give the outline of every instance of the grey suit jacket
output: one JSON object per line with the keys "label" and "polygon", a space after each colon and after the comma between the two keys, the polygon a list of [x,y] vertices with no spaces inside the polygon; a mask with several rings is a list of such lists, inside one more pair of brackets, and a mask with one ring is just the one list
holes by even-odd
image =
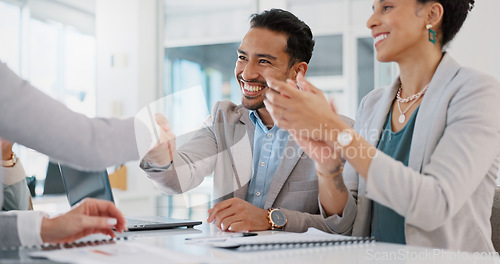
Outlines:
{"label": "grey suit jacket", "polygon": [[[252,175],[252,157],[255,127],[249,117],[249,111],[242,106],[229,102],[218,102],[213,108],[212,115],[207,118],[203,127],[192,136],[188,143],[178,147],[177,153],[174,157],[172,168],[162,172],[147,172],[148,176],[160,190],[169,194],[185,192],[199,185],[205,177],[214,173],[212,199],[214,203],[234,197],[245,200],[248,188],[248,184]],[[286,146],[285,155],[281,160],[272,181],[264,208],[281,208],[287,216],[286,231],[299,232],[306,231],[308,227],[315,227],[322,230],[328,230],[319,212],[318,203],[318,183],[313,161],[298,146],[291,137]]]}
{"label": "grey suit jacket", "polygon": [[[415,125],[410,152],[408,167],[379,151],[370,164],[367,182],[347,163],[343,176],[351,195],[341,218],[337,216],[336,221],[327,220],[329,226],[336,232],[351,233],[355,236],[370,236],[372,199],[394,210],[405,218],[406,244],[466,251],[494,251],[491,239],[490,217],[499,161],[500,139],[500,119],[494,115],[500,111],[500,85],[495,79],[459,65],[449,55],[445,53],[434,75],[420,106]],[[368,94],[361,102],[356,119],[355,130],[373,145],[377,145],[383,125],[400,84],[399,78],[393,84],[383,89],[377,89]]]}
{"label": "grey suit jacket", "polygon": [[[99,170],[108,166],[120,164],[126,161],[139,158],[136,141],[133,119],[120,120],[116,119],[91,119],[70,110],[62,104],[35,88],[12,72],[6,65],[0,62],[0,136],[9,140],[27,146],[50,156],[62,162],[73,164],[86,169]],[[0,247],[9,246],[19,246],[21,242],[18,235],[17,218],[15,214],[0,213]],[[147,134],[147,129],[142,126],[137,126],[142,133]],[[3,204],[3,192],[0,192],[0,204]],[[3,177],[0,169],[0,184]]]}
{"label": "grey suit jacket", "polygon": [[3,205],[2,209],[6,211],[15,210],[28,210],[30,203],[30,196],[31,196],[26,180],[26,174],[24,170],[23,166],[20,160],[17,160],[16,164],[12,167],[0,167],[1,173],[3,173],[4,180],[3,181]]}

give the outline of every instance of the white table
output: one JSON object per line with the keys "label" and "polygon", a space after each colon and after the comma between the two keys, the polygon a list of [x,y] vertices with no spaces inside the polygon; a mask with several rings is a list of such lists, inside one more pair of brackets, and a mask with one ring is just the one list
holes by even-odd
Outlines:
{"label": "white table", "polygon": [[[323,247],[276,250],[253,252],[240,252],[232,250],[220,249],[187,244],[185,238],[190,237],[215,236],[221,233],[213,224],[204,224],[194,229],[202,231],[198,233],[194,232],[186,234],[165,231],[164,235],[131,237],[128,241],[134,241],[161,248],[165,248],[191,255],[203,257],[207,260],[214,260],[218,262],[259,263],[285,263],[289,264],[296,263],[434,263],[438,264],[447,263],[500,263],[500,256],[493,254],[478,254],[437,249],[376,242],[367,244]],[[259,232],[259,235],[268,235],[274,233],[271,231]]]}
{"label": "white table", "polygon": [[[120,235],[120,239],[116,240],[116,247],[136,244],[145,245],[165,255],[166,258],[184,256],[185,262],[196,263],[283,263],[289,264],[296,263],[434,263],[438,264],[447,263],[500,263],[498,255],[477,254],[444,250],[376,242],[367,244],[323,247],[245,252],[214,248],[186,243],[186,238],[227,235],[222,233],[212,224],[205,224],[189,229],[179,229],[130,232]],[[23,249],[18,251],[0,252],[0,262],[17,263],[54,263],[41,260],[29,259],[28,254],[38,249]],[[273,235],[273,231],[258,232],[260,236],[267,235]],[[91,239],[102,239],[102,236],[95,236]],[[146,252],[143,259],[147,259]],[[122,237],[127,236],[127,241]]]}

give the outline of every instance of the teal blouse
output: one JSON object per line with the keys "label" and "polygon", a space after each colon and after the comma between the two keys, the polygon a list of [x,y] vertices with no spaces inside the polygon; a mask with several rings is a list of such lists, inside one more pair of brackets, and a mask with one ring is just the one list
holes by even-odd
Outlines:
{"label": "teal blouse", "polygon": [[[409,155],[416,117],[419,109],[419,106],[414,112],[407,123],[404,128],[397,132],[393,132],[391,122],[392,111],[390,111],[386,119],[379,143],[377,148],[384,153],[401,162],[406,166],[408,165]],[[371,233],[378,241],[393,243],[405,244],[405,229],[404,227],[405,221],[404,217],[400,215],[393,210],[373,200],[372,212]]]}

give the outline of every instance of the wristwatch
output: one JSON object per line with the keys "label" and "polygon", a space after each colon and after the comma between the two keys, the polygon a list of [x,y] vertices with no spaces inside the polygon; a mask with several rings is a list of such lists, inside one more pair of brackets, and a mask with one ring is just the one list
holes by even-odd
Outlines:
{"label": "wristwatch", "polygon": [[2,160],[2,166],[5,167],[13,167],[17,162],[17,156],[13,153],[12,152],[11,158],[8,160]]}
{"label": "wristwatch", "polygon": [[345,147],[349,146],[352,142],[353,141],[353,137],[352,133],[350,129],[345,129],[347,130],[344,130],[337,135],[337,141],[340,146]]}
{"label": "wristwatch", "polygon": [[268,214],[267,219],[269,223],[271,226],[271,230],[282,230],[286,224],[287,220],[286,216],[282,210],[274,208],[269,208],[268,210]]}

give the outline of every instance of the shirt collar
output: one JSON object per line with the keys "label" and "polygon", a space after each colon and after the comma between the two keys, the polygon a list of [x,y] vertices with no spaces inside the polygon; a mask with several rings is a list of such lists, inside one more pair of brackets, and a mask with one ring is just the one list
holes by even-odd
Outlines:
{"label": "shirt collar", "polygon": [[269,129],[265,126],[258,113],[256,110],[250,110],[249,113],[250,120],[251,120],[253,124],[257,127],[260,127],[261,130],[266,133],[274,131],[276,132],[279,131],[284,131],[276,125],[274,125],[272,129]]}
{"label": "shirt collar", "polygon": [[259,113],[255,110],[251,110],[249,114],[251,120],[254,124],[255,126],[261,128],[259,129],[265,133],[267,133],[271,131],[275,131],[279,129],[277,126],[273,126],[273,128],[272,129],[268,129],[263,122],[258,114]]}
{"label": "shirt collar", "polygon": [[260,118],[256,110],[251,110],[250,109],[249,114],[250,119],[254,125],[257,125],[257,120],[260,120]]}

